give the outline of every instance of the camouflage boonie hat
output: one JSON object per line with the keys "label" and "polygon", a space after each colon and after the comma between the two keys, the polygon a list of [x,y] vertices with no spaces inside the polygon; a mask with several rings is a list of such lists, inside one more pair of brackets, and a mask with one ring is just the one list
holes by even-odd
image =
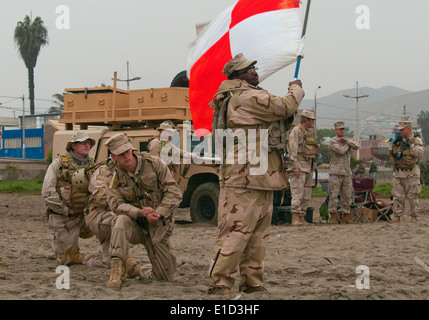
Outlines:
{"label": "camouflage boonie hat", "polygon": [[168,120],[163,122],[162,122],[158,128],[156,129],[159,130],[174,130],[174,126],[173,122],[172,122]]}
{"label": "camouflage boonie hat", "polygon": [[88,134],[82,131],[77,131],[79,132],[75,133],[67,144],[66,149],[68,152],[72,149],[71,148],[72,143],[78,142],[82,142],[88,140],[89,140],[91,144],[91,149],[95,144],[95,140],[89,137]]}
{"label": "camouflage boonie hat", "polygon": [[247,60],[243,54],[239,53],[232,59],[226,63],[224,67],[222,72],[228,77],[235,71],[237,70],[241,70],[245,69],[250,66],[257,63],[257,61],[255,60]]}
{"label": "camouflage boonie hat", "polygon": [[132,148],[132,145],[128,139],[127,135],[124,133],[119,133],[111,137],[105,142],[105,146],[107,146],[111,153],[115,155],[119,155]]}
{"label": "camouflage boonie hat", "polygon": [[313,112],[309,110],[303,110],[302,114],[301,112],[301,117],[304,117],[310,119],[314,119],[315,121],[315,118]]}
{"label": "camouflage boonie hat", "polygon": [[343,121],[338,121],[334,123],[334,128],[337,129],[344,129],[345,127],[345,122]]}
{"label": "camouflage boonie hat", "polygon": [[402,121],[399,123],[398,130],[399,130],[403,129],[407,127],[411,127],[410,128],[412,127],[412,123],[409,121]]}

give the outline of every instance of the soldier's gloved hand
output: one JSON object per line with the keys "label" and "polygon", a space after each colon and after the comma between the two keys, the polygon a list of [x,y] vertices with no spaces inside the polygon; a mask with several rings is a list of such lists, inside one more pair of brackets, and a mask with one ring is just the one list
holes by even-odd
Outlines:
{"label": "soldier's gloved hand", "polygon": [[395,144],[401,141],[402,140],[402,136],[397,137],[394,141],[393,144]]}
{"label": "soldier's gloved hand", "polygon": [[302,84],[301,80],[298,79],[290,82],[289,83],[289,87],[293,85],[294,84],[295,84],[301,87],[302,89]]}

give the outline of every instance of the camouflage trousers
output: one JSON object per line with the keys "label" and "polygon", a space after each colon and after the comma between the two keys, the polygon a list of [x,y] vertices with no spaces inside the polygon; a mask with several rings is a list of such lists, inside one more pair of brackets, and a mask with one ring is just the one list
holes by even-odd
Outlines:
{"label": "camouflage trousers", "polygon": [[[83,215],[70,217],[54,214],[50,214],[48,220],[48,225],[52,235],[51,246],[54,254],[58,262],[62,259],[67,246],[72,245],[79,250],[78,241],[80,237],[85,239],[91,237],[92,235],[85,223]],[[86,254],[83,264],[88,265],[93,265],[104,266],[104,265],[100,258],[95,254]]]}
{"label": "camouflage trousers", "polygon": [[102,257],[101,259],[105,267],[110,267],[110,258],[109,251],[112,226],[115,222],[117,218],[117,215],[110,211],[107,211],[103,209],[95,209],[88,213],[85,217],[85,222],[88,228],[97,238],[100,243],[102,251]]}
{"label": "camouflage trousers", "polygon": [[300,216],[304,217],[309,203],[311,199],[312,174],[312,172],[304,172],[300,171],[299,175],[295,176],[293,173],[289,174],[290,180],[290,187],[292,199],[291,202],[291,213],[296,213]]}
{"label": "camouflage trousers", "polygon": [[329,175],[329,200],[328,209],[329,213],[336,213],[338,208],[338,197],[340,194],[340,211],[347,214],[350,213],[350,207],[352,202],[351,198],[353,186],[352,185],[352,179],[350,175]]}
{"label": "camouflage trousers", "polygon": [[232,288],[235,282],[238,273],[240,273],[240,286],[254,287],[263,285],[264,261],[271,224],[274,191],[254,190],[237,188],[221,187],[219,195],[218,216],[218,237],[214,249],[209,272],[214,285]]}
{"label": "camouflage trousers", "polygon": [[126,215],[119,215],[116,220],[112,228],[109,253],[111,257],[118,257],[125,261],[128,256],[130,244],[143,244],[147,252],[151,265],[147,265],[143,266],[140,276],[144,278],[153,278],[160,280],[174,281],[176,276],[177,264],[175,253],[170,243],[170,238],[173,231],[173,227],[171,222],[166,222],[168,227],[166,232],[160,241],[156,243],[153,242],[147,227],[142,227],[133,219]]}
{"label": "camouflage trousers", "polygon": [[420,209],[419,204],[418,195],[421,191],[422,187],[420,183],[419,178],[398,178],[394,177],[392,185],[393,207],[393,211],[394,215],[400,217],[404,212],[406,200],[408,200],[410,205],[410,216],[418,216]]}

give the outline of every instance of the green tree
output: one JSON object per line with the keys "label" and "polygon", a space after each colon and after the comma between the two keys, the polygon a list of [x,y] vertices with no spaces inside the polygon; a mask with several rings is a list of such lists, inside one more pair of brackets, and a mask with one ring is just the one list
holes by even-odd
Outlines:
{"label": "green tree", "polygon": [[420,125],[422,132],[423,138],[427,144],[429,141],[429,111],[426,111],[422,110],[418,115],[417,119],[417,123]]}
{"label": "green tree", "polygon": [[28,81],[30,105],[30,112],[33,116],[35,112],[34,97],[34,70],[41,47],[48,44],[48,33],[47,29],[44,25],[43,21],[40,17],[36,17],[33,22],[27,14],[23,21],[19,21],[14,31],[14,40],[18,49],[19,55],[23,59],[28,71]]}
{"label": "green tree", "polygon": [[55,105],[49,108],[47,112],[48,113],[60,113],[64,111],[64,94],[66,93],[61,94],[57,93],[51,96],[57,100],[55,101],[53,101]]}

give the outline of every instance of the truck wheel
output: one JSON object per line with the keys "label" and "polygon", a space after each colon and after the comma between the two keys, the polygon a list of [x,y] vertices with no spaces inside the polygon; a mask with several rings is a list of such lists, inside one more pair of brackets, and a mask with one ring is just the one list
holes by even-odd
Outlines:
{"label": "truck wheel", "polygon": [[206,222],[217,226],[217,213],[219,194],[219,184],[212,182],[208,182],[202,184],[196,188],[192,195],[190,203],[190,212],[191,218],[193,222]]}

